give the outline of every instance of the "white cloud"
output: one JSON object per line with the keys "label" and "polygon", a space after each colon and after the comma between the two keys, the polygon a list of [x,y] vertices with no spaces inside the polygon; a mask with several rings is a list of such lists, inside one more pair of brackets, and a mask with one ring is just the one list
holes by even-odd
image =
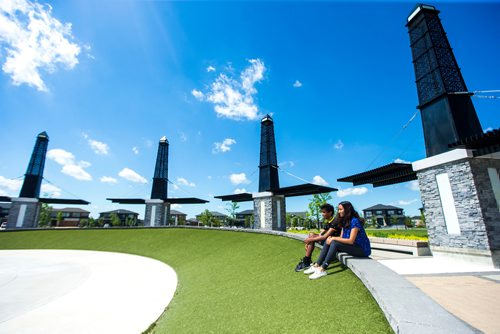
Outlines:
{"label": "white cloud", "polygon": [[340,150],[344,147],[344,143],[339,139],[334,145],[334,148],[338,150]]}
{"label": "white cloud", "polygon": [[70,70],[76,66],[81,49],[79,45],[73,42],[72,27],[70,23],[62,23],[52,16],[52,7],[47,4],[43,5],[33,1],[25,0],[1,0],[0,5],[0,54],[5,53],[5,61],[1,69],[11,77],[13,84],[17,86],[24,84],[35,87],[40,91],[49,91],[41,76],[41,71],[53,73],[59,65]]}
{"label": "white cloud", "polygon": [[291,168],[295,166],[295,163],[292,161],[284,161],[280,163],[279,162],[279,167],[281,168],[285,168],[289,167]]}
{"label": "white cloud", "polygon": [[87,181],[92,180],[92,176],[84,169],[91,166],[91,163],[84,161],[76,162],[75,156],[70,152],[66,151],[62,149],[52,149],[47,152],[47,158],[54,161],[59,164],[63,166],[61,172],[78,180]]}
{"label": "white cloud", "polygon": [[83,169],[85,168],[79,165],[69,164],[68,165],[64,165],[61,171],[62,173],[72,177],[78,180],[85,181],[92,181],[92,176]]}
{"label": "white cloud", "polygon": [[415,181],[411,181],[407,186],[410,190],[415,191],[420,191],[419,185],[417,180],[413,180]]}
{"label": "white cloud", "polygon": [[146,179],[142,176],[140,175],[136,172],[131,169],[127,168],[124,168],[117,174],[121,177],[129,181],[137,183],[141,183],[145,184],[148,183]]}
{"label": "white cloud", "polygon": [[140,153],[138,148],[139,147],[135,146],[132,148],[132,152],[136,155],[138,155]]}
{"label": "white cloud", "polygon": [[230,180],[232,184],[236,185],[243,184],[249,184],[250,182],[247,178],[245,173],[240,173],[238,174],[231,174],[229,177]]}
{"label": "white cloud", "polygon": [[399,200],[398,203],[399,205],[403,205],[404,206],[409,205],[415,203],[419,201],[418,199],[415,199],[407,201],[403,200]]}
{"label": "white cloud", "polygon": [[191,93],[195,98],[199,100],[203,100],[204,96],[204,95],[201,91],[194,89],[191,92]]}
{"label": "white cloud", "polygon": [[325,181],[321,176],[317,175],[318,176],[314,176],[312,182],[314,184],[322,186],[327,186],[329,185],[328,182]]}
{"label": "white cloud", "polygon": [[178,204],[171,204],[171,209],[178,209],[182,208],[182,205]]}
{"label": "white cloud", "polygon": [[193,182],[189,182],[187,179],[180,177],[177,178],[177,183],[181,185],[192,187],[195,187],[195,184]]}
{"label": "white cloud", "polygon": [[352,196],[358,196],[363,195],[368,192],[368,189],[365,187],[361,187],[357,188],[350,188],[342,189],[337,192],[337,196],[339,197]]}
{"label": "white cloud", "polygon": [[302,83],[298,80],[296,80],[293,85],[293,87],[298,88],[302,87]]}
{"label": "white cloud", "polygon": [[43,197],[56,198],[61,196],[61,194],[62,190],[56,186],[55,186],[51,184],[42,184],[41,189],[41,195],[42,193]]}
{"label": "white cloud", "polygon": [[173,184],[173,188],[174,190],[178,190],[179,188],[180,187],[175,184]]}
{"label": "white cloud", "polygon": [[105,143],[96,140],[90,139],[89,138],[88,142],[94,153],[101,155],[107,155],[109,152],[109,146]]}
{"label": "white cloud", "polygon": [[208,66],[206,69],[207,72],[213,72],[217,70],[212,66]]}
{"label": "white cloud", "polygon": [[249,59],[250,64],[246,69],[241,72],[239,80],[235,79],[228,75],[221,73],[211,85],[209,91],[205,94],[197,90],[193,89],[191,93],[198,99],[207,101],[213,103],[217,116],[237,120],[247,119],[248,120],[254,120],[259,119],[261,115],[254,101],[254,97],[257,93],[255,84],[262,81],[264,77],[264,73],[266,69],[264,63],[259,59]]}
{"label": "white cloud", "polygon": [[485,133],[493,130],[493,128],[491,127],[489,127],[485,129],[484,132]]}
{"label": "white cloud", "polygon": [[0,195],[5,196],[16,196],[19,191],[20,191],[22,184],[23,181],[20,179],[9,179],[2,176],[0,176]]}
{"label": "white cloud", "polygon": [[214,147],[211,152],[215,154],[221,152],[223,153],[227,152],[231,150],[231,145],[236,144],[236,142],[234,139],[230,138],[225,138],[221,143],[217,142],[214,143]]}
{"label": "white cloud", "polygon": [[118,182],[117,179],[116,179],[112,177],[106,176],[104,176],[100,178],[100,182],[104,183],[115,184]]}
{"label": "white cloud", "polygon": [[248,191],[244,188],[238,188],[234,190],[234,194],[238,194],[245,193]]}
{"label": "white cloud", "polygon": [[403,160],[399,158],[398,158],[394,160],[394,163],[404,163],[408,164],[406,163],[411,163],[411,162],[404,160]]}

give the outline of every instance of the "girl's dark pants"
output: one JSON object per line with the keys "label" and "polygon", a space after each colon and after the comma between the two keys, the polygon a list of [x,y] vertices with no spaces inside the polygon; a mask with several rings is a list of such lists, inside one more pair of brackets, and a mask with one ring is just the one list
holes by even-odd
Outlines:
{"label": "girl's dark pants", "polygon": [[341,243],[336,241],[332,241],[330,245],[325,242],[316,263],[321,266],[325,269],[329,266],[329,264],[335,257],[337,252],[341,251],[357,257],[366,257],[363,250],[360,246],[356,245],[352,245]]}

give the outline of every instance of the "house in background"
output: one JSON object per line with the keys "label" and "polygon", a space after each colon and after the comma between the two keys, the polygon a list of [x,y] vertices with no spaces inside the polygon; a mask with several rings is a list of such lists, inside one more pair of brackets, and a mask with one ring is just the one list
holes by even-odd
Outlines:
{"label": "house in background", "polygon": [[11,203],[0,203],[0,223],[5,222],[7,222],[7,217],[8,219],[9,212],[11,205]]}
{"label": "house in background", "polygon": [[181,212],[176,210],[170,210],[170,224],[175,226],[180,225],[185,225],[186,223],[187,214]]}
{"label": "house in background", "polygon": [[380,204],[376,205],[362,210],[364,217],[369,224],[372,221],[374,216],[376,223],[380,226],[388,226],[393,224],[394,219],[396,220],[396,224],[404,224],[404,209],[393,206]]}
{"label": "house in background", "polygon": [[238,226],[245,226],[245,221],[249,219],[251,223],[253,220],[254,211],[253,209],[251,210],[246,210],[236,213],[236,217],[235,225]]}
{"label": "house in background", "polygon": [[[227,222],[229,218],[228,216],[219,212],[215,211],[209,211],[212,216],[220,221],[222,225],[226,225]],[[201,217],[203,213],[199,213],[201,214],[196,215],[196,220],[199,221],[200,221],[200,217]]]}
{"label": "house in background", "polygon": [[[51,210],[50,219],[50,226],[61,227],[78,227],[82,219],[89,219],[90,212],[79,208],[73,208],[67,207],[69,208],[53,209]],[[59,222],[59,217],[62,219]]]}
{"label": "house in background", "polygon": [[119,210],[115,210],[106,212],[100,212],[98,220],[102,220],[103,224],[107,224],[111,225],[111,216],[112,214],[116,214],[120,220],[120,225],[126,226],[127,225],[127,221],[133,220],[135,222],[134,225],[138,222],[138,213],[127,210],[121,209],[117,209]]}

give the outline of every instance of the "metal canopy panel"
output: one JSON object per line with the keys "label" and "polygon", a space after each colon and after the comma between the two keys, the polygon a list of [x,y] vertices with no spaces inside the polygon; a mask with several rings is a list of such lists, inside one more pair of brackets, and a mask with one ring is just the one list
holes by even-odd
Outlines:
{"label": "metal canopy panel", "polygon": [[242,193],[240,194],[224,195],[218,196],[214,196],[214,198],[217,198],[222,200],[223,201],[242,202],[248,201],[252,201],[253,198],[251,193]]}
{"label": "metal canopy panel", "polygon": [[70,199],[50,198],[39,198],[39,201],[42,203],[53,204],[70,204],[87,205],[91,203],[89,202],[84,200],[78,199]]}
{"label": "metal canopy panel", "polygon": [[417,179],[416,172],[414,172],[411,164],[399,163],[392,163],[372,170],[338,179],[339,182],[350,182],[354,185],[371,184],[375,187],[405,182]]}
{"label": "metal canopy panel", "polygon": [[113,203],[128,204],[145,204],[145,200],[144,199],[132,198],[107,198],[107,200],[109,200],[113,202]]}
{"label": "metal canopy panel", "polygon": [[474,152],[474,156],[479,156],[499,152],[500,150],[500,129],[494,129],[496,130],[489,131],[480,135],[473,136],[460,140],[449,145],[450,148],[461,148],[477,150]]}
{"label": "metal canopy panel", "polygon": [[163,201],[173,204],[199,204],[208,203],[209,201],[197,198],[168,198]]}
{"label": "metal canopy panel", "polygon": [[313,184],[307,183],[305,184],[299,185],[281,188],[274,190],[270,191],[275,195],[284,195],[285,197],[289,197],[309,195],[332,192],[332,191],[336,191],[339,189]]}
{"label": "metal canopy panel", "polygon": [[11,197],[5,196],[0,196],[0,202],[11,202]]}
{"label": "metal canopy panel", "polygon": [[[208,201],[202,199],[196,198],[168,198],[163,200],[164,203],[179,204],[194,204],[207,203]],[[131,198],[107,198],[107,200],[109,200],[113,202],[113,203],[128,204],[145,204],[147,200],[143,199]]]}

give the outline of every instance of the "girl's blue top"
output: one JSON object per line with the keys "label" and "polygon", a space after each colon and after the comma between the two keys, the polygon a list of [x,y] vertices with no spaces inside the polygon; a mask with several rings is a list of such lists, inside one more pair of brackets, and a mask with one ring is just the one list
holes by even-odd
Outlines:
{"label": "girl's blue top", "polygon": [[351,230],[354,228],[358,228],[358,231],[354,244],[360,246],[363,250],[364,254],[368,257],[371,253],[371,249],[370,242],[362,225],[359,219],[357,218],[352,218],[351,223],[349,228],[344,227],[343,229],[343,233],[342,238],[344,238],[349,239],[350,237]]}

